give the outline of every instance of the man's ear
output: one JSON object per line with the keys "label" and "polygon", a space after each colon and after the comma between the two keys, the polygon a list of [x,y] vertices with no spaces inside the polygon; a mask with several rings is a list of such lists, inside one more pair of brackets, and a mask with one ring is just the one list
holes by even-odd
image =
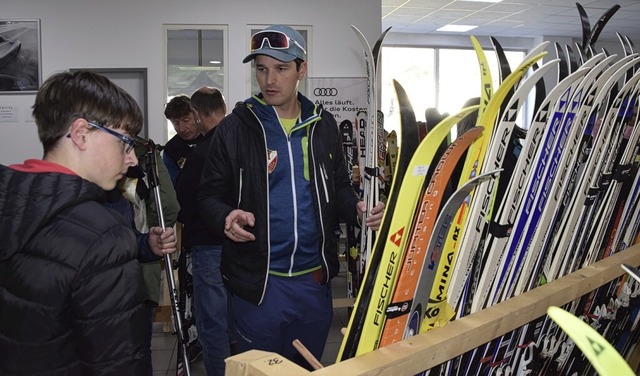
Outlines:
{"label": "man's ear", "polygon": [[69,133],[67,137],[68,137],[72,140],[73,144],[81,150],[86,150],[86,143],[87,145],[86,139],[88,132],[88,125],[86,120],[82,118],[76,118],[72,123],[70,127]]}
{"label": "man's ear", "polygon": [[300,66],[300,68],[298,71],[298,79],[300,80],[304,79],[305,76],[307,72],[308,67],[306,61],[303,61]]}

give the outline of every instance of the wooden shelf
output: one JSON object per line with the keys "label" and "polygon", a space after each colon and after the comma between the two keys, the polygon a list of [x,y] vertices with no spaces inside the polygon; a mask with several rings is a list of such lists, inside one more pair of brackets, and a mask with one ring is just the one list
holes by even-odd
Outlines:
{"label": "wooden shelf", "polygon": [[[621,264],[640,265],[640,245],[636,245],[596,263],[552,282],[466,317],[451,322],[447,325],[387,346],[363,355],[311,372],[306,370],[275,353],[254,350],[227,358],[226,376],[272,376],[313,374],[318,376],[349,375],[412,375],[433,367],[518,328],[544,315],[549,306],[560,306],[573,301],[624,274]],[[636,352],[629,363],[635,370],[639,357]]]}

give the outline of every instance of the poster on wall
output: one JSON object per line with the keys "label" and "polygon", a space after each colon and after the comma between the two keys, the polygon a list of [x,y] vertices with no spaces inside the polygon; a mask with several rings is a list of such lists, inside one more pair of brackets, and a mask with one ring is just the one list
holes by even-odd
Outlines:
{"label": "poster on wall", "polygon": [[367,80],[365,77],[347,78],[315,78],[309,77],[307,82],[308,86],[308,92],[307,97],[315,103],[322,105],[324,109],[332,113],[339,125],[344,120],[354,121],[358,111],[367,109]]}
{"label": "poster on wall", "polygon": [[307,97],[317,105],[321,105],[327,111],[333,114],[341,134],[347,163],[349,169],[358,164],[358,160],[364,157],[364,144],[366,117],[361,116],[358,123],[356,117],[359,111],[366,111],[367,105],[367,86],[368,82],[365,77],[349,78],[310,78],[308,80]]}
{"label": "poster on wall", "polygon": [[0,94],[36,93],[41,82],[41,56],[40,33],[40,20],[0,20]]}

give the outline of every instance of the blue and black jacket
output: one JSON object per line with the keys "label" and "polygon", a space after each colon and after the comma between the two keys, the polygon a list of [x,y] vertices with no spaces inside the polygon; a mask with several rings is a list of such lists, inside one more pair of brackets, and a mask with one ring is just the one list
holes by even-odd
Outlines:
{"label": "blue and black jacket", "polygon": [[[199,208],[205,224],[223,238],[222,272],[226,283],[233,293],[256,304],[261,303],[269,273],[290,276],[307,273],[321,267],[324,272],[326,283],[337,274],[339,269],[336,230],[340,221],[357,225],[357,203],[359,199],[352,186],[343,155],[341,137],[334,117],[299,93],[298,98],[302,106],[301,117],[289,134],[282,128],[275,109],[265,103],[259,94],[239,104],[219,125],[213,138],[209,154],[204,167],[198,196]],[[224,221],[228,214],[236,208],[253,213],[256,219],[254,228],[245,227],[257,237],[254,242],[234,243],[224,236]]]}

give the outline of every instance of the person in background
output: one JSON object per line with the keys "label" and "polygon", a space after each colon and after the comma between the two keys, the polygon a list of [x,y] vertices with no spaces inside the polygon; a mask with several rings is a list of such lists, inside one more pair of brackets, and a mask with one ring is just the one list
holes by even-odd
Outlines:
{"label": "person in background", "polygon": [[143,121],[142,113],[132,97],[105,77],[88,71],[55,73],[45,81],[36,94],[33,113],[44,152],[42,159],[28,159],[21,164],[0,167],[0,235],[5,239],[0,250],[0,374],[95,375],[140,375],[146,373],[149,351],[145,347],[145,331],[144,288],[134,233],[121,215],[105,206],[106,191],[112,190],[130,167],[139,163],[133,151],[135,141],[132,137],[140,131]]}
{"label": "person in background", "polygon": [[198,120],[191,106],[190,99],[187,95],[179,95],[172,98],[166,105],[164,113],[165,117],[172,123],[176,133],[164,146],[162,155],[163,161],[167,168],[173,184],[175,186],[179,174],[187,158],[191,153],[202,137],[197,128],[196,123]]}
{"label": "person in background", "polygon": [[[232,307],[237,329],[237,345],[240,352],[252,349],[276,352],[309,369],[309,365],[293,347],[292,340],[299,339],[317,359],[321,359],[333,315],[330,280],[337,275],[339,267],[336,231],[340,220],[359,226],[359,219],[366,210],[353,188],[343,153],[339,129],[333,116],[298,92],[298,85],[307,73],[305,41],[298,32],[287,26],[273,25],[253,35],[251,39],[251,51],[243,62],[255,61],[255,76],[262,92],[236,105],[231,114],[221,121],[212,139],[209,154],[204,166],[198,197],[200,213],[207,227],[223,238],[222,269],[224,279],[232,294]],[[378,229],[385,204],[379,203],[366,215],[366,225]]]}
{"label": "person in background", "polygon": [[184,247],[191,256],[191,269],[193,281],[193,301],[199,342],[202,347],[205,366],[208,376],[223,376],[225,371],[225,359],[231,354],[230,350],[227,317],[228,313],[227,294],[220,271],[222,244],[221,238],[208,229],[204,224],[198,211],[197,192],[203,165],[209,151],[210,142],[218,124],[226,116],[227,109],[224,96],[217,88],[202,87],[191,95],[191,104],[198,120],[196,123],[198,130],[203,137],[186,161],[177,182],[177,194],[181,208],[178,219],[183,225],[182,242]]}
{"label": "person in background", "polygon": [[[200,121],[192,107],[190,98],[186,95],[177,95],[166,104],[164,115],[172,124],[177,133],[164,145],[162,156],[170,176],[174,189],[177,184],[177,180],[188,158],[203,137],[198,130],[197,126]],[[192,307],[193,290],[192,285],[192,276],[190,271],[191,257],[182,246],[178,258],[178,270],[179,302],[183,325],[184,335],[188,342],[187,354],[191,363],[195,361],[202,355],[202,350],[197,338],[197,330],[194,324],[194,318]],[[182,369],[182,357],[177,357],[177,369]],[[179,235],[182,240],[181,230],[182,223],[177,223]]]}

